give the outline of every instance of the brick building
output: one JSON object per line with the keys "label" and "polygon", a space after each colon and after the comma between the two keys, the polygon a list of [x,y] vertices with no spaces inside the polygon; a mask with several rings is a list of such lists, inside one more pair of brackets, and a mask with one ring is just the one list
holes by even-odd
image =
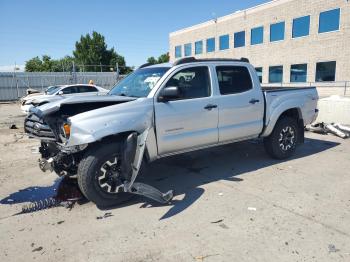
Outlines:
{"label": "brick building", "polygon": [[234,58],[247,57],[256,68],[261,78],[262,83],[289,83],[350,81],[350,1],[346,0],[276,0],[264,4],[196,25],[171,33],[169,37],[170,45],[170,60],[173,61],[183,57],[194,56],[198,58]]}

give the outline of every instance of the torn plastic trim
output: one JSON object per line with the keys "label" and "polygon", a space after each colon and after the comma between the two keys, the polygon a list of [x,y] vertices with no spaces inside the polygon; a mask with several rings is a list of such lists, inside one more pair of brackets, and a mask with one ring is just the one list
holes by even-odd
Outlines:
{"label": "torn plastic trim", "polygon": [[169,203],[173,197],[173,191],[171,190],[165,193],[163,193],[157,189],[152,186],[143,183],[135,182],[141,166],[143,157],[145,150],[148,135],[150,129],[148,128],[142,133],[137,137],[135,132],[129,135],[125,141],[124,150],[124,160],[129,161],[124,163],[124,167],[123,168],[127,175],[128,178],[131,172],[130,178],[124,182],[124,192],[141,195],[163,204]]}

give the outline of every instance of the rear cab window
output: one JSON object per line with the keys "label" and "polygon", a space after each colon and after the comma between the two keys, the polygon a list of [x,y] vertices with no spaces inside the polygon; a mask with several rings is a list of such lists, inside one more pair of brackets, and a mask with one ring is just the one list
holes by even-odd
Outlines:
{"label": "rear cab window", "polygon": [[253,87],[251,76],[249,71],[247,67],[243,66],[217,66],[216,69],[220,93],[221,95],[225,95],[234,94],[245,92],[251,90]]}

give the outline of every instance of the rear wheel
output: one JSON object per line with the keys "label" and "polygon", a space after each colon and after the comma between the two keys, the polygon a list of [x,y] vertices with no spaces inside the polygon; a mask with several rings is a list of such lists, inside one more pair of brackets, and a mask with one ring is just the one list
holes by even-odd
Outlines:
{"label": "rear wheel", "polygon": [[133,195],[129,193],[125,193],[123,190],[123,184],[125,180],[125,174],[122,173],[121,168],[121,147],[119,143],[111,143],[107,144],[101,144],[94,146],[88,150],[79,165],[77,179],[78,177],[78,184],[82,192],[88,200],[94,202],[97,206],[106,207],[119,204],[131,199]]}
{"label": "rear wheel", "polygon": [[299,135],[297,121],[293,118],[288,117],[284,117],[279,119],[274,128],[273,132],[268,137],[264,139],[264,145],[266,150],[268,154],[274,158],[279,159],[285,159],[290,157],[295,151]]}

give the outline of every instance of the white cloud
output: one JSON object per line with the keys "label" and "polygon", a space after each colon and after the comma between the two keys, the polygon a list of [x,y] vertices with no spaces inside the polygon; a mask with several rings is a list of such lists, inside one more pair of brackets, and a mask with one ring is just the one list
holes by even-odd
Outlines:
{"label": "white cloud", "polygon": [[[0,66],[0,72],[13,72],[15,67],[15,65],[2,65],[4,66]],[[16,65],[16,68],[20,70],[15,70],[18,72],[23,72],[25,68],[25,65]]]}

